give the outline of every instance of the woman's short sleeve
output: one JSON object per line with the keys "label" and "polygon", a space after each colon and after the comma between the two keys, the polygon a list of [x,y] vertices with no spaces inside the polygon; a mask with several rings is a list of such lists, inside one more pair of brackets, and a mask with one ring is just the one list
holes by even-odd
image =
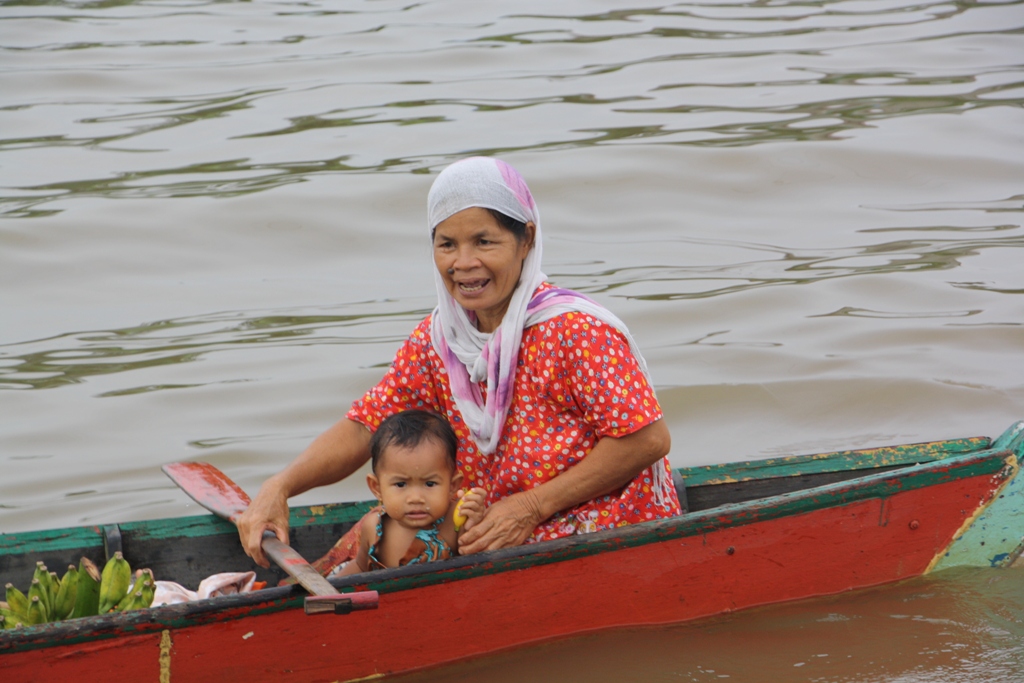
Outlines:
{"label": "woman's short sleeve", "polygon": [[412,409],[430,410],[443,413],[437,391],[433,368],[437,359],[432,347],[429,334],[430,317],[422,321],[398,350],[389,369],[379,383],[373,387],[361,398],[354,402],[346,417],[362,424],[374,431],[385,418],[400,411]]}
{"label": "woman's short sleeve", "polygon": [[547,333],[558,335],[560,356],[560,384],[565,390],[558,396],[564,403],[570,401],[575,408],[594,429],[599,437],[619,437],[631,434],[662,417],[662,413],[654,392],[624,336],[614,327],[586,314],[567,313],[549,322]]}

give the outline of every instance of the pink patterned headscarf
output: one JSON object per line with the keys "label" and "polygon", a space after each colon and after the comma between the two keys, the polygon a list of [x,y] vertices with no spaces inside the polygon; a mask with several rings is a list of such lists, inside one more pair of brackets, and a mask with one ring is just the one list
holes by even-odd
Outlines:
{"label": "pink patterned headscarf", "polygon": [[[471,207],[493,209],[524,223],[532,222],[536,226],[534,244],[524,262],[520,279],[501,324],[492,334],[477,330],[474,317],[454,300],[436,268],[434,274],[439,303],[432,316],[432,344],[445,365],[455,402],[480,451],[488,455],[497,449],[511,403],[518,355],[524,329],[566,312],[577,311],[589,314],[617,328],[628,340],[634,355],[653,389],[644,359],[624,324],[608,310],[586,297],[570,290],[553,288],[534,295],[547,276],[541,271],[542,237],[539,211],[527,185],[518,172],[505,162],[494,158],[474,157],[451,164],[435,179],[428,196],[428,227],[432,234],[437,225],[454,214]],[[486,383],[486,401],[478,384]]]}

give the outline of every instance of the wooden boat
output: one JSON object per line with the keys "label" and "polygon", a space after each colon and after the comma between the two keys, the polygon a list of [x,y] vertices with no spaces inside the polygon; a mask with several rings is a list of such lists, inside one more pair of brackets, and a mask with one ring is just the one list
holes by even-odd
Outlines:
{"label": "wooden boat", "polygon": [[[233,525],[211,515],[0,536],[0,579],[25,586],[38,559],[52,567],[65,566],[84,555],[98,562],[119,547],[134,567],[151,567],[157,577],[190,585],[215,572],[254,569],[274,587],[251,593],[0,632],[0,668],[8,681],[91,681],[134,680],[206,682],[243,681],[346,681],[417,669],[511,647],[593,630],[681,622],[754,606],[835,593],[893,582],[954,566],[1006,567],[1017,562],[1024,546],[1024,482],[1017,463],[1024,454],[1024,421],[994,440],[984,437],[681,469],[673,473],[688,510],[679,517],[554,541],[332,580],[339,591],[378,590],[380,608],[343,615],[306,616],[302,608],[304,592],[299,586],[275,587],[280,571],[258,569],[242,554]],[[293,546],[307,558],[317,558],[369,508],[369,502],[293,508]]]}

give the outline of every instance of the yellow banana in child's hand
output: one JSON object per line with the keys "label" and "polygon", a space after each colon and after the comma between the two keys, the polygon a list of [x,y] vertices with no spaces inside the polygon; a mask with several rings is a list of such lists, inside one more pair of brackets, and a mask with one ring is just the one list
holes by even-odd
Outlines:
{"label": "yellow banana in child's hand", "polygon": [[453,519],[455,531],[459,532],[467,520],[467,516],[463,514],[461,509],[463,504],[465,501],[465,496],[457,502],[453,512]]}

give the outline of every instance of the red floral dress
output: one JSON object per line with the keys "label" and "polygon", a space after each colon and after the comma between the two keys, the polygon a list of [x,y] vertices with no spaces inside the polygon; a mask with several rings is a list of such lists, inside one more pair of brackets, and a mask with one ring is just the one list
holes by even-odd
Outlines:
{"label": "red floral dress", "polygon": [[[626,436],[663,417],[660,407],[624,337],[615,328],[585,313],[566,313],[524,330],[518,361],[513,398],[499,445],[493,455],[480,454],[452,398],[444,366],[431,345],[429,316],[419,324],[399,350],[383,380],[355,402],[346,417],[375,430],[382,420],[394,413],[411,408],[432,410],[447,416],[459,439],[458,461],[466,487],[480,486],[488,491],[488,504],[542,484],[586,457],[600,438]],[[621,490],[558,513],[536,528],[531,541],[547,540],[680,514],[679,502],[671,485],[666,487],[663,505],[656,504],[652,491],[654,478],[649,467]]]}

